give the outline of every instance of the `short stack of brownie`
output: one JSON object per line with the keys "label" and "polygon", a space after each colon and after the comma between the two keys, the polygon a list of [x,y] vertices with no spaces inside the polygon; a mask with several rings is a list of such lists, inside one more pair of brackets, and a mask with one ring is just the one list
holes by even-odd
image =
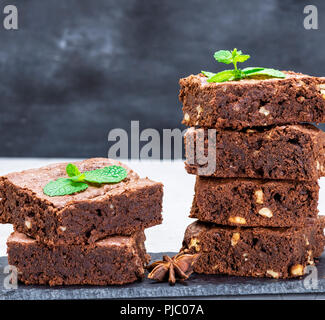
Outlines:
{"label": "short stack of brownie", "polygon": [[146,252],[144,244],[145,238],[144,229],[161,223],[163,186],[146,178],[142,179],[132,170],[118,161],[101,158],[96,158],[74,163],[82,173],[111,166],[120,166],[126,169],[127,177],[119,183],[103,184],[92,184],[83,192],[62,196],[50,197],[43,193],[44,186],[51,181],[67,177],[66,170],[67,163],[54,164],[38,169],[33,169],[0,177],[0,222],[13,224],[15,232],[7,240],[9,264],[18,267],[19,279],[26,284],[74,285],[81,284],[102,285],[130,283],[143,278],[145,266],[150,258]]}
{"label": "short stack of brownie", "polygon": [[[307,265],[313,265],[322,252],[325,244],[323,217],[319,217],[317,208],[319,193],[318,179],[325,174],[325,133],[307,122],[325,123],[325,78],[318,78],[286,71],[284,79],[248,79],[218,83],[209,83],[203,74],[189,76],[180,80],[180,99],[183,104],[184,122],[189,128],[185,136],[187,161],[185,165],[188,173],[196,175],[195,195],[190,216],[199,220],[187,227],[181,251],[198,254],[198,258],[194,264],[194,270],[198,273],[261,277],[286,278],[301,276],[305,273]],[[212,144],[209,150],[209,140]]]}

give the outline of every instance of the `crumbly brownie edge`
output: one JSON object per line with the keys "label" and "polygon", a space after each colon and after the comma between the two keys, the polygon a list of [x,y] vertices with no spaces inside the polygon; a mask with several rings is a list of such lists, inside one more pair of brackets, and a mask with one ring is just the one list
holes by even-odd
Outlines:
{"label": "crumbly brownie edge", "polygon": [[287,71],[288,77],[284,79],[252,80],[247,80],[227,82],[217,84],[213,83],[207,84],[206,79],[203,75],[192,75],[188,77],[180,79],[180,91],[179,98],[183,105],[183,110],[184,116],[183,123],[188,126],[196,126],[208,128],[222,128],[231,127],[235,129],[240,129],[246,127],[273,125],[281,125],[289,123],[313,122],[320,123],[325,122],[325,98],[324,94],[325,84],[325,78],[312,77]]}
{"label": "crumbly brownie edge", "polygon": [[19,188],[7,181],[3,190],[4,196],[5,212],[10,213],[10,220],[14,227],[15,231],[18,231],[47,244],[59,243],[59,242],[76,244],[89,243],[102,239],[110,235],[128,235],[138,231],[162,223],[162,218],[161,214],[162,208],[163,185],[152,181],[148,179],[139,179],[134,182],[112,191],[109,196],[98,199],[98,201],[91,200],[79,201],[75,203],[68,204],[64,209],[58,210],[42,200],[35,197],[31,191]]}
{"label": "crumbly brownie edge", "polygon": [[10,223],[11,221],[10,217],[11,217],[10,213],[8,213],[5,209],[5,198],[3,198],[3,194],[2,191],[4,187],[3,184],[3,180],[0,176],[0,223],[3,224]]}
{"label": "crumbly brownie edge", "polygon": [[319,186],[317,181],[311,182],[284,181],[268,180],[267,181],[250,179],[223,179],[199,177],[197,175],[195,187],[195,195],[193,201],[190,217],[195,218],[201,221],[212,222],[217,224],[247,227],[261,226],[272,227],[287,227],[304,225],[307,219],[312,218],[316,218],[318,213],[318,206]]}
{"label": "crumbly brownie edge", "polygon": [[63,285],[121,285],[143,279],[144,275],[144,267],[149,262],[150,256],[145,253],[144,242],[145,238],[142,231],[136,236],[134,236],[130,244],[124,244],[116,243],[105,245],[106,240],[87,246],[62,244],[54,246],[48,246],[39,243],[34,240],[12,241],[10,237],[7,242],[8,250],[8,260],[10,264],[17,267],[19,274],[19,280],[27,285],[38,284],[49,284],[50,286]]}
{"label": "crumbly brownie edge", "polygon": [[[88,205],[87,201],[78,203],[64,209],[60,214],[60,221],[61,225],[58,229],[58,240],[66,242],[74,242],[76,238],[81,240],[79,242],[86,242],[91,243],[111,235],[130,235],[136,231],[157,225],[162,223],[163,184],[146,179],[139,179],[137,182],[131,183],[124,187],[115,189],[103,202],[99,202],[95,206],[94,204]],[[82,211],[82,216],[80,219],[80,213]],[[65,233],[70,229],[69,233]]]}
{"label": "crumbly brownie edge", "polygon": [[188,226],[184,236],[183,247],[181,251],[199,255],[194,265],[194,271],[198,273],[213,274],[225,274],[239,276],[283,278],[289,278],[298,277],[303,275],[308,265],[313,265],[324,249],[325,239],[323,231],[325,226],[324,217],[321,217],[312,223],[301,228],[242,228],[225,226],[221,226],[199,222],[195,222]]}
{"label": "crumbly brownie edge", "polygon": [[[45,234],[51,234],[51,230],[57,230],[57,219],[56,217],[59,210],[51,205],[48,201],[37,198],[33,192],[28,189],[18,187],[13,184],[5,177],[0,177],[0,197],[2,198],[3,210],[0,218],[2,223],[10,223],[16,225],[22,225],[21,230],[26,232],[23,233],[28,233],[27,231],[30,230],[32,234],[37,225],[37,230],[41,236],[45,231]],[[32,220],[36,222],[33,225],[31,222]]]}
{"label": "crumbly brownie edge", "polygon": [[[312,125],[289,125],[285,126],[251,129],[242,131],[224,130],[204,130],[204,143],[198,134],[204,129],[199,129],[189,128],[185,135],[186,157],[185,167],[188,173],[204,176],[212,176],[222,178],[247,178],[293,180],[302,181],[314,181],[325,175],[325,133]],[[216,139],[215,159],[210,154],[209,163],[215,162],[215,168],[211,166],[212,170],[203,170],[206,166],[207,161],[201,155],[208,155],[208,141],[212,142]],[[191,152],[188,150],[194,150],[194,162],[191,158]]]}

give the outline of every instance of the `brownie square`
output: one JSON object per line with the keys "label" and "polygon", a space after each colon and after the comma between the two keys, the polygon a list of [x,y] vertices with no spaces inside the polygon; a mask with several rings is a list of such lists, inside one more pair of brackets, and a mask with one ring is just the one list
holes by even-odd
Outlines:
{"label": "brownie square", "polygon": [[211,222],[224,225],[233,225],[249,227],[257,226],[274,227],[286,227],[297,226],[305,224],[308,219],[317,217],[318,211],[317,207],[318,205],[319,187],[317,181],[309,182],[278,180],[239,179],[222,179],[202,177],[197,176],[195,187],[195,194],[191,211],[190,217],[195,218],[201,221]]}
{"label": "brownie square", "polygon": [[2,205],[0,205],[0,220],[4,223],[10,223],[14,225],[14,229],[44,243],[54,244],[59,242],[76,244],[91,243],[111,235],[128,235],[148,227],[162,223],[162,207],[163,185],[146,178],[142,179],[131,169],[119,162],[111,159],[94,158],[74,163],[81,172],[93,170],[107,166],[114,165],[124,166],[128,173],[128,177],[119,183],[99,185],[90,185],[86,191],[72,195],[49,197],[43,193],[43,187],[50,181],[66,176],[65,170],[67,163],[54,164],[38,169],[32,169],[17,173],[12,173],[0,178],[0,198],[2,198]]}
{"label": "brownie square", "polygon": [[130,236],[114,236],[86,245],[69,244],[65,243],[57,244],[53,246],[48,246],[17,232],[12,233],[7,242],[8,250],[8,258],[9,264],[17,267],[18,275],[18,279],[22,282],[28,285],[36,284],[63,285],[119,285],[129,283],[140,280],[144,277],[144,268],[151,258],[146,253],[144,245],[145,238],[144,233],[141,231]]}
{"label": "brownie square", "polygon": [[325,133],[312,125],[291,125],[272,127],[263,127],[239,131],[227,130],[201,129],[189,128],[185,135],[186,153],[186,169],[188,173],[203,176],[211,176],[221,178],[248,178],[311,181],[315,181],[325,174]]}
{"label": "brownie square", "polygon": [[182,250],[191,254],[197,253],[198,257],[193,266],[195,272],[207,274],[223,274],[241,276],[283,278],[289,278],[302,276],[306,271],[307,265],[314,265],[316,258],[320,256],[324,248],[325,243],[325,239],[323,231],[325,223],[324,216],[310,221],[306,226],[286,228],[265,228],[261,227],[249,228],[242,228],[236,227],[215,225],[197,221],[189,225],[185,233]]}
{"label": "brownie square", "polygon": [[269,79],[245,79],[237,81],[231,81],[220,83],[208,83],[206,78],[203,74],[193,75],[180,80],[180,93],[179,98],[183,105],[184,118],[183,123],[189,126],[196,126],[208,128],[229,128],[240,129],[247,127],[293,124],[304,122],[312,122],[321,123],[325,122],[325,78],[319,78],[292,72],[286,72],[286,78],[282,79],[275,78]]}

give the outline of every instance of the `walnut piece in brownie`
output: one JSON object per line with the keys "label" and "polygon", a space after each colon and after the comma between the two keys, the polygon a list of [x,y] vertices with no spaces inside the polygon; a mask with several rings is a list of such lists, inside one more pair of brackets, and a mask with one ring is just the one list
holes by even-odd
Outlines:
{"label": "walnut piece in brownie", "polygon": [[180,93],[179,98],[183,105],[184,118],[183,123],[188,126],[196,126],[208,128],[231,128],[240,129],[246,127],[277,125],[281,125],[289,123],[294,124],[305,122],[312,122],[321,123],[325,122],[325,78],[312,77],[307,75],[291,72],[285,72],[287,78],[281,79],[276,78],[268,79],[245,79],[237,81],[231,81],[220,83],[208,83],[206,78],[203,74],[193,75],[180,79]]}
{"label": "walnut piece in brownie", "polygon": [[[303,125],[292,125],[247,129],[241,131],[189,128],[185,135],[186,155],[186,169],[188,173],[193,174],[223,178],[249,178],[291,180],[304,181],[314,181],[325,175],[325,133],[312,125],[307,124]],[[212,141],[209,149],[207,141]]]}
{"label": "walnut piece in brownie", "polygon": [[198,253],[199,255],[193,266],[195,272],[209,274],[225,274],[239,276],[286,278],[298,277],[304,275],[306,266],[313,265],[324,249],[325,239],[323,232],[325,222],[323,217],[319,218],[310,220],[304,227],[280,228],[245,228],[215,225],[197,221],[188,226],[185,235],[181,252],[192,254]]}
{"label": "walnut piece in brownie", "polygon": [[119,285],[140,280],[144,277],[144,273],[145,265],[150,261],[150,256],[146,254],[144,244],[145,238],[144,233],[141,231],[130,236],[113,236],[88,245],[67,244],[63,243],[52,246],[48,246],[17,232],[12,233],[7,242],[8,250],[8,258],[9,264],[17,267],[19,280],[28,285],[35,284],[48,284],[52,286],[59,285]]}
{"label": "walnut piece in brownie", "polygon": [[318,213],[318,203],[319,187],[317,181],[309,182],[304,182],[280,180],[236,179],[223,179],[202,177],[196,176],[195,193],[190,218],[196,218],[201,221],[211,222],[224,225],[276,227],[287,227],[303,225],[310,218],[316,218]]}
{"label": "walnut piece in brownie", "polygon": [[86,191],[72,195],[49,197],[43,193],[43,187],[50,181],[66,176],[65,170],[67,163],[54,164],[38,169],[32,169],[17,173],[11,173],[0,178],[0,197],[2,201],[0,208],[0,219],[2,223],[10,223],[14,225],[14,229],[39,241],[50,244],[62,242],[75,244],[90,243],[114,234],[127,235],[161,223],[163,187],[161,183],[154,182],[146,178],[142,179],[128,167],[117,161],[103,158],[96,158],[74,163],[81,172],[93,170],[112,165],[121,165],[129,172],[127,178],[116,184],[90,185]]}

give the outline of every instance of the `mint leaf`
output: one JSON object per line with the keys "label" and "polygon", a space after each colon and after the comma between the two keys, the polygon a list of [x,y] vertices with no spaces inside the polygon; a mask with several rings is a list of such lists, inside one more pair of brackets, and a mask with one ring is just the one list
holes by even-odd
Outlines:
{"label": "mint leaf", "polygon": [[241,50],[237,51],[237,48],[234,48],[231,53],[232,54],[232,58],[233,58],[238,54],[239,55],[243,52]]}
{"label": "mint leaf", "polygon": [[119,182],[123,180],[127,177],[127,171],[123,167],[114,165],[107,167],[91,171],[85,172],[85,180],[91,183],[100,183],[98,184],[107,183],[115,183]]}
{"label": "mint leaf", "polygon": [[246,77],[257,76],[265,76],[275,78],[285,78],[286,76],[284,73],[278,70],[273,69],[269,68],[262,68],[264,69],[253,72],[249,72],[251,73],[245,75]]}
{"label": "mint leaf", "polygon": [[76,176],[70,177],[71,182],[72,181],[77,182],[84,182],[85,180],[85,174],[81,174]]}
{"label": "mint leaf", "polygon": [[220,72],[216,74],[207,80],[207,82],[222,82],[234,80],[236,79],[236,74],[235,70],[227,70]]}
{"label": "mint leaf", "polygon": [[233,59],[235,63],[236,62],[244,62],[250,58],[250,55],[239,55],[237,56]]}
{"label": "mint leaf", "polygon": [[245,75],[251,75],[249,74],[254,73],[258,71],[264,70],[266,68],[258,67],[248,67],[243,69],[242,68],[242,73]]}
{"label": "mint leaf", "polygon": [[234,69],[237,70],[237,62],[243,62],[250,58],[250,56],[248,55],[244,55],[243,56],[242,51],[239,51],[235,47],[231,53],[229,50],[221,50],[214,53],[214,58],[219,62],[221,62],[227,64],[233,63],[234,65]]}
{"label": "mint leaf", "polygon": [[202,71],[200,72],[209,78],[213,77],[213,76],[217,74],[215,73],[214,73],[206,71]]}
{"label": "mint leaf", "polygon": [[[242,55],[242,51],[241,50],[237,51],[236,47],[232,52],[232,61],[234,65],[234,69],[237,70],[237,62],[243,62],[250,58],[250,56],[248,55]],[[238,79],[242,78],[240,77],[241,78],[236,78]],[[240,75],[241,77],[241,74]]]}
{"label": "mint leaf", "polygon": [[50,182],[44,187],[43,192],[47,195],[52,197],[57,196],[71,195],[72,194],[86,190],[89,186],[85,183],[79,182],[73,182],[71,179],[67,178],[60,178],[58,179]]}
{"label": "mint leaf", "polygon": [[69,163],[71,164],[68,164],[66,168],[66,172],[69,177],[79,176],[81,174],[79,170],[76,165]]}
{"label": "mint leaf", "polygon": [[233,62],[233,57],[232,53],[228,50],[220,50],[214,53],[214,57],[217,61],[222,63],[229,64]]}

